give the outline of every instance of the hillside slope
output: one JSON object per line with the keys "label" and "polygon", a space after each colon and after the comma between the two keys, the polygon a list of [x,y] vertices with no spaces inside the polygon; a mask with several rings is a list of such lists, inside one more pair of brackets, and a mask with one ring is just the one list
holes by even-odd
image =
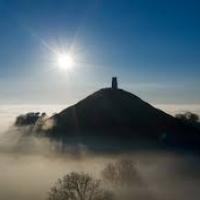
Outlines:
{"label": "hillside slope", "polygon": [[55,123],[53,129],[49,132],[49,136],[54,138],[61,139],[66,142],[67,142],[76,138],[76,142],[87,143],[93,139],[99,142],[109,143],[113,146],[113,141],[117,141],[119,143],[127,142],[131,145],[135,143],[139,140],[152,141],[155,143],[163,143],[177,145],[181,144],[182,145],[197,146],[200,142],[200,134],[198,130],[176,119],[170,115],[156,108],[145,102],[138,97],[126,91],[119,89],[105,88],[96,92],[72,106],[51,117]]}

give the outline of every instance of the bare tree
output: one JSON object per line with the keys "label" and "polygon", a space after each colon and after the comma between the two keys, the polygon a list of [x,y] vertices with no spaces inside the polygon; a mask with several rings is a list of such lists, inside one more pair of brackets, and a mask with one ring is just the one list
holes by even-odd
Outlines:
{"label": "bare tree", "polygon": [[140,181],[140,179],[134,164],[132,160],[128,159],[122,159],[118,161],[117,161],[114,163],[110,163],[103,169],[102,174],[104,180],[112,184],[119,185],[131,185],[135,183],[137,183],[137,185]]}
{"label": "bare tree", "polygon": [[73,172],[65,176],[61,179],[58,179],[58,180],[54,187],[52,187],[49,193],[48,200],[111,200],[113,199],[113,195],[109,191],[105,190],[101,187],[100,180],[93,179],[92,177],[87,174],[83,173],[77,173]]}
{"label": "bare tree", "polygon": [[116,166],[116,164],[114,163],[108,163],[106,167],[103,169],[102,174],[102,175],[104,179],[105,180],[110,183],[115,184],[117,184],[118,180],[118,172]]}

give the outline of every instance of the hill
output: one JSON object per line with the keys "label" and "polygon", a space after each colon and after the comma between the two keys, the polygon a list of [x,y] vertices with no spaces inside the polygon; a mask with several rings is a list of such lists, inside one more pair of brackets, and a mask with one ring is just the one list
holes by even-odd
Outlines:
{"label": "hill", "polygon": [[148,146],[154,145],[161,146],[166,145],[197,148],[200,143],[200,134],[198,129],[183,122],[160,110],[145,102],[135,95],[121,89],[113,88],[104,88],[87,97],[76,104],[65,109],[64,110],[48,119],[55,121],[53,128],[48,131],[48,136],[55,139],[61,140],[65,143],[79,143],[88,145],[94,148],[101,148],[105,145],[105,148],[115,148],[116,146],[130,148],[138,147],[144,144]]}

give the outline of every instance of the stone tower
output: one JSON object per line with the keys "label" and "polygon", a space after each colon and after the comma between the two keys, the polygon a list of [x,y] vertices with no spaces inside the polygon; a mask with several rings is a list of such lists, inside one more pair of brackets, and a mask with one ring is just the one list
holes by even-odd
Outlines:
{"label": "stone tower", "polygon": [[112,80],[112,89],[116,89],[114,90],[118,89],[118,86],[117,77],[113,77]]}

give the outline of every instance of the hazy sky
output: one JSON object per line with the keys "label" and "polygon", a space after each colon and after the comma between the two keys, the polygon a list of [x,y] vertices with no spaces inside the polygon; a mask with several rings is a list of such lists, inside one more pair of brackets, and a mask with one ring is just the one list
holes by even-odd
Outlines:
{"label": "hazy sky", "polygon": [[[37,0],[0,0],[0,103],[4,104],[17,103],[31,103],[44,104],[61,103],[70,104],[98,89],[110,85],[110,79],[114,74],[120,78],[120,86],[155,104],[175,103],[180,104],[200,103],[200,81],[199,77],[200,71],[200,2],[196,0],[129,0]],[[73,54],[75,65],[71,70],[62,70],[56,64],[56,51],[65,51]]]}

